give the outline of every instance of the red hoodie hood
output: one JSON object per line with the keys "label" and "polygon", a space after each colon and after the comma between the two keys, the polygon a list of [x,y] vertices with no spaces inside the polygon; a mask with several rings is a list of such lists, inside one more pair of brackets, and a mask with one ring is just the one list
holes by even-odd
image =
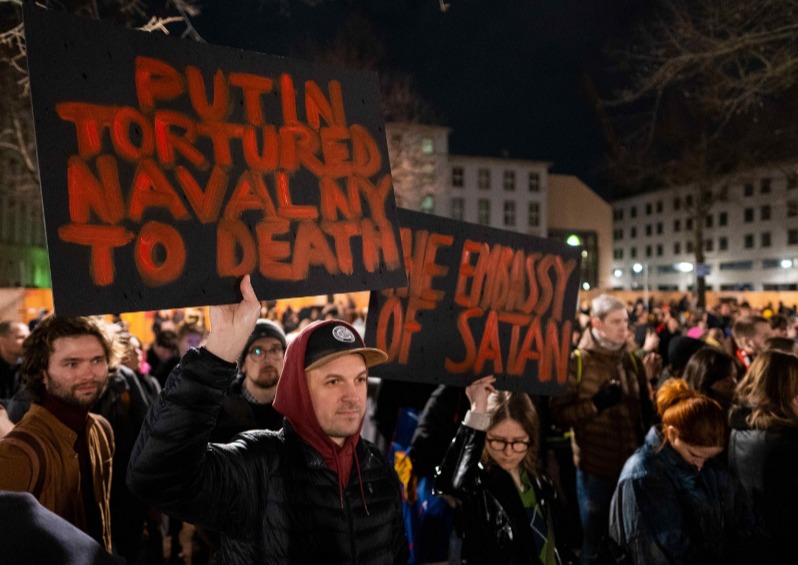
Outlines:
{"label": "red hoodie hood", "polygon": [[273,407],[285,417],[299,436],[321,454],[330,469],[337,474],[342,497],[344,487],[348,485],[351,470],[356,458],[355,448],[359,440],[363,422],[361,421],[357,433],[346,438],[342,446],[338,446],[323,430],[317,420],[311,400],[304,367],[307,343],[313,332],[320,327],[333,324],[346,325],[357,335],[356,330],[349,325],[339,320],[316,321],[303,329],[289,345],[285,354],[283,370],[277,386]]}

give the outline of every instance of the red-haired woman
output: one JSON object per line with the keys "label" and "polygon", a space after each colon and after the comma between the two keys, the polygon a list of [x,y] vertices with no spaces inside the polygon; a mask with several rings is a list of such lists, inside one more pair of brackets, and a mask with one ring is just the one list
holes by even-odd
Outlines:
{"label": "red-haired woman", "polygon": [[796,559],[796,510],[798,506],[798,357],[790,353],[778,351],[764,351],[757,356],[743,380],[738,384],[736,399],[731,418],[732,430],[729,451],[730,466],[747,493],[763,533],[758,563],[794,563]]}
{"label": "red-haired woman", "polygon": [[726,415],[717,402],[693,390],[681,379],[669,379],[657,392],[656,403],[662,424],[651,428],[642,447],[626,462],[611,503],[610,536],[632,562],[645,565],[686,563],[707,564],[736,562],[731,546],[740,525],[742,502],[732,477],[721,458],[716,458],[725,448],[728,436]]}

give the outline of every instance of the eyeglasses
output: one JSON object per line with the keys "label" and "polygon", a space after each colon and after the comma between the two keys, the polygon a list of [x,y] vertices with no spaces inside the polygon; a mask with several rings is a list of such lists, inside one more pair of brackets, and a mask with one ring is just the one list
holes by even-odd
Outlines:
{"label": "eyeglasses", "polygon": [[530,446],[530,441],[520,441],[522,440],[509,441],[502,439],[488,437],[487,441],[491,448],[497,451],[504,451],[508,445],[511,446],[512,451],[519,453],[524,453]]}
{"label": "eyeglasses", "polygon": [[247,354],[253,361],[259,361],[268,356],[274,358],[282,358],[284,351],[280,345],[274,345],[274,346],[267,348],[256,346],[249,350]]}

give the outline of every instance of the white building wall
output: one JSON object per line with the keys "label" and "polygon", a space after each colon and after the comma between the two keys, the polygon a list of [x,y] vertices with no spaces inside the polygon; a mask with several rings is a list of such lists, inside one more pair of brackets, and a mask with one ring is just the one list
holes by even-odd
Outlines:
{"label": "white building wall", "polygon": [[[550,166],[548,162],[450,155],[449,160],[449,183],[450,197],[447,211],[438,212],[445,216],[474,223],[481,223],[493,227],[545,237],[548,231],[547,218],[548,170]],[[482,218],[480,214],[481,201],[489,203],[489,216]],[[530,203],[537,212],[537,225],[530,224]],[[505,217],[505,207],[508,203],[515,212]],[[457,217],[458,204],[462,202],[462,217]],[[530,190],[530,182],[535,186],[535,190]]]}
{"label": "white building wall", "polygon": [[[786,170],[774,169],[758,171],[715,186],[713,194],[726,194],[714,202],[705,221],[704,234],[705,263],[711,268],[706,282],[710,290],[774,289],[779,285],[798,285],[798,269],[795,264],[798,259],[798,176]],[[673,270],[674,265],[681,262],[694,264],[695,256],[690,247],[695,238],[690,222],[691,213],[687,208],[685,200],[695,192],[686,187],[666,189],[617,201],[613,204],[614,252],[613,269],[620,269],[620,277],[614,277],[614,286],[621,288],[644,288],[646,269],[635,275],[631,267],[636,263],[647,266],[649,288],[686,290],[694,285],[696,272],[684,273]]]}

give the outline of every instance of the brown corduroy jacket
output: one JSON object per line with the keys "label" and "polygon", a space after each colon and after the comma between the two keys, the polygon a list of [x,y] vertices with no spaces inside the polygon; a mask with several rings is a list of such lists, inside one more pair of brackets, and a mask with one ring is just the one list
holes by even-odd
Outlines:
{"label": "brown corduroy jacket", "polygon": [[[571,438],[575,466],[585,472],[609,479],[617,480],[625,462],[642,443],[647,429],[651,422],[643,415],[651,413],[650,398],[642,362],[633,360],[625,348],[615,351],[601,347],[596,341],[591,331],[586,330],[578,347],[581,358],[581,377],[579,369],[580,362],[573,353],[570,360],[566,396],[551,398],[552,417],[558,426],[574,429]],[[592,397],[611,379],[619,379],[624,393],[620,403],[599,413],[592,401]],[[641,406],[641,402],[649,403],[646,407]]]}
{"label": "brown corduroy jacket", "polygon": [[[78,456],[73,447],[78,435],[58,419],[47,409],[37,404],[32,404],[29,411],[9,434],[0,439],[0,490],[31,493],[45,507],[82,530],[86,530]],[[103,527],[103,544],[110,553],[111,548],[110,493],[114,440],[111,426],[101,415],[89,414],[86,431],[93,475],[94,495],[98,505]]]}

